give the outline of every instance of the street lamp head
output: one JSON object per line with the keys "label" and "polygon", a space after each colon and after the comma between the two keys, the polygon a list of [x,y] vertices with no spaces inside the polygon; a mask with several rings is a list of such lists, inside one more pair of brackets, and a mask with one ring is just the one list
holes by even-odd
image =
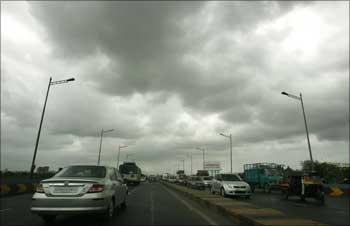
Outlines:
{"label": "street lamp head", "polygon": [[113,129],[109,129],[111,130],[104,130],[103,133],[111,132],[115,130]]}
{"label": "street lamp head", "polygon": [[75,78],[70,78],[66,80],[67,82],[74,81],[75,81]]}
{"label": "street lamp head", "polygon": [[281,92],[282,95],[287,95],[288,97],[288,93],[284,92]]}

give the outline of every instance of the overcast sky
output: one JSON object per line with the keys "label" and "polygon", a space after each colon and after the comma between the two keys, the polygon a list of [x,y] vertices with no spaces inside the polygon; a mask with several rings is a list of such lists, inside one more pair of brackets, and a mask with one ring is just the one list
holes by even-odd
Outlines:
{"label": "overcast sky", "polygon": [[189,153],[193,155],[193,171],[202,168],[202,154],[196,147],[206,147],[206,161],[219,161],[224,171],[230,171],[229,140],[218,133],[232,133],[233,147],[233,171],[243,171],[243,163],[274,162],[300,168],[300,162],[309,158],[305,129],[300,102],[282,95],[281,90],[297,95],[302,92],[309,129],[313,158],[320,161],[349,162],[349,2],[237,2],[199,2],[118,2],[114,1],[102,2],[81,1],[73,2],[1,2],[1,169],[29,171],[49,77],[58,80],[75,77],[76,81],[51,87],[37,156],[37,166],[47,165],[54,169],[71,164],[97,164],[100,129],[115,129],[112,133],[105,134],[102,147],[101,164],[116,165],[118,145],[129,145],[121,151],[121,160],[125,160],[127,154],[138,163],[145,172],[172,172],[182,165],[179,159],[185,159],[185,171],[190,171]]}

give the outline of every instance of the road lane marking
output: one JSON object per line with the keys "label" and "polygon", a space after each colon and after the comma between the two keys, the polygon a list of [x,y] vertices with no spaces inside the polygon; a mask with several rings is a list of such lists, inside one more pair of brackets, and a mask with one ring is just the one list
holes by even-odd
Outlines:
{"label": "road lane marking", "polygon": [[151,225],[154,225],[154,199],[153,190],[151,186],[150,199],[150,204],[151,220]]}
{"label": "road lane marking", "polygon": [[196,208],[194,207],[186,201],[179,196],[179,195],[162,185],[162,187],[166,190],[177,199],[183,204],[191,211],[195,212],[197,214],[203,219],[209,223],[211,225],[218,225],[217,223],[202,212]]}
{"label": "road lane marking", "polygon": [[0,210],[0,212],[3,212],[8,211],[13,209],[10,208],[6,208],[8,209],[4,209]]}

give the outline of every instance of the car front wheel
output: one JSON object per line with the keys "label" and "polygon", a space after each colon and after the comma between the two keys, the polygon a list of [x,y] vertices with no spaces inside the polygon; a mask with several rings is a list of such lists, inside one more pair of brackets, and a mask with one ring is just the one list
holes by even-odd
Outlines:
{"label": "car front wheel", "polygon": [[226,194],[224,188],[221,188],[221,195],[222,197],[226,197]]}

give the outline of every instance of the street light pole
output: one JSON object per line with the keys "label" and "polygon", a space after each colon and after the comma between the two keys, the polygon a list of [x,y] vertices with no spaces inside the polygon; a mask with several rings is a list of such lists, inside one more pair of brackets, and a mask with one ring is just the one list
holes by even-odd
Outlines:
{"label": "street light pole", "polygon": [[226,135],[222,133],[220,133],[220,135],[230,139],[230,171],[232,174],[232,136],[231,132],[229,135]]}
{"label": "street light pole", "polygon": [[120,150],[121,148],[125,148],[129,146],[124,145],[126,146],[120,146],[119,144],[118,151],[118,156],[117,165],[117,169],[119,169],[119,164]]}
{"label": "street light pole", "polygon": [[311,164],[311,171],[314,171],[314,165],[312,153],[309,137],[308,127],[307,125],[306,116],[304,108],[304,106],[301,92],[299,97],[285,92],[280,93],[294,99],[300,100],[302,109],[304,122],[305,126],[307,139],[308,145],[309,153]]}
{"label": "street light pole", "polygon": [[308,127],[307,124],[305,112],[304,107],[302,96],[301,92],[300,94],[300,97],[301,103],[303,114],[305,126],[307,138],[309,152],[311,163],[311,170],[314,171],[314,165],[312,153],[311,148],[309,137]]}
{"label": "street light pole", "polygon": [[192,154],[188,155],[190,156],[190,160],[191,168],[191,176],[193,174],[192,165]]}
{"label": "street light pole", "polygon": [[101,133],[100,139],[99,152],[98,161],[98,165],[100,165],[100,159],[102,146],[102,142],[103,134],[105,133],[114,131],[114,129],[106,130],[105,132],[102,128]]}
{"label": "street light pole", "polygon": [[196,147],[198,148],[195,148],[203,152],[203,171],[205,168],[205,149],[203,148]]}
{"label": "street light pole", "polygon": [[31,165],[30,173],[30,177],[32,180],[33,176],[33,172],[34,174],[36,156],[39,143],[41,131],[43,121],[46,108],[47,101],[51,85],[65,83],[76,80],[73,78],[52,82],[52,77],[50,77],[49,81],[46,95],[44,104],[42,113],[40,122],[37,136],[36,141],[33,157]]}
{"label": "street light pole", "polygon": [[98,161],[98,165],[100,165],[100,160],[101,150],[102,144],[103,132],[103,128],[101,131],[100,139],[99,150]]}

